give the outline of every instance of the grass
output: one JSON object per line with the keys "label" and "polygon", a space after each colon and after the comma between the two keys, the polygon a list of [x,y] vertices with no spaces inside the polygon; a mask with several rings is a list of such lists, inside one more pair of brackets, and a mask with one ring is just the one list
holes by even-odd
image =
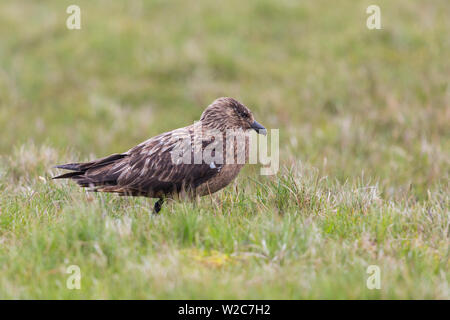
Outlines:
{"label": "grass", "polygon": [[[448,1],[380,1],[383,29],[371,31],[365,27],[367,1],[312,1],[239,1],[215,2],[151,1],[77,2],[82,11],[82,30],[72,31],[65,29],[66,7],[74,2],[51,0],[37,3],[21,0],[0,3],[0,278],[0,298],[96,298],[164,298],[385,299],[449,299],[449,246],[450,96],[448,52],[450,53]],[[220,96],[233,96],[248,105],[266,128],[280,128],[280,170],[275,176],[260,176],[258,166],[247,166],[233,184],[211,197],[205,197],[194,203],[167,203],[160,216],[151,216],[152,201],[142,198],[121,198],[106,194],[87,194],[72,183],[51,181],[55,164],[89,159],[123,151],[156,134],[194,122],[208,103]],[[379,265],[381,272],[381,290],[369,290],[366,286],[368,265]],[[69,265],[81,267],[81,290],[69,290],[66,286]]]}

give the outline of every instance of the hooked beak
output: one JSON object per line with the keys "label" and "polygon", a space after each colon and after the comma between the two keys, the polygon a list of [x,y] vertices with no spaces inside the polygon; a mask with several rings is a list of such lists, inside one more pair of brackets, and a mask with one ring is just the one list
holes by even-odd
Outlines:
{"label": "hooked beak", "polygon": [[251,126],[251,128],[255,130],[256,132],[260,134],[267,135],[267,130],[260,124],[256,121],[254,121]]}

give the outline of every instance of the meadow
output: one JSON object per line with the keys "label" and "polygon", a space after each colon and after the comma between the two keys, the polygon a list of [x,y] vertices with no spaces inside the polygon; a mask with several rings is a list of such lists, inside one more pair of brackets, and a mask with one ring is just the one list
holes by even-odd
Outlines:
{"label": "meadow", "polygon": [[[381,9],[382,30],[368,30],[366,8],[375,1],[255,1],[94,1],[0,1],[0,298],[7,299],[367,299],[449,299],[450,241],[449,186],[450,156],[450,36],[450,1],[376,0]],[[87,193],[71,182],[50,180],[59,170],[51,168],[57,164],[87,160],[122,152],[156,134],[194,123],[207,105],[220,96],[232,96],[249,106],[260,123],[280,131],[280,170],[273,176],[260,176],[258,165],[248,165],[233,184],[214,195],[192,202],[169,202],[157,216],[151,214],[153,200]],[[81,30],[66,29],[67,7],[73,3],[81,7]],[[69,289],[67,268],[73,264],[81,270],[81,289]],[[370,264],[380,267],[380,289],[369,289],[366,284]]]}

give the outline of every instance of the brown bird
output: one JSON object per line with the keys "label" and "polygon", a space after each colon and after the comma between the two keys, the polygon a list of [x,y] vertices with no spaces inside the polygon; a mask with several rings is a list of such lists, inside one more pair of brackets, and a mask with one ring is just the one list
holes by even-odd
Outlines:
{"label": "brown bird", "polygon": [[84,163],[73,163],[55,166],[59,168],[73,171],[53,178],[57,179],[68,178],[73,180],[82,187],[87,187],[90,191],[115,193],[126,196],[143,196],[160,199],[154,204],[154,212],[159,213],[165,198],[173,198],[183,196],[193,197],[211,194],[227,186],[238,174],[249,157],[248,133],[250,128],[262,134],[266,134],[266,129],[255,120],[251,111],[245,105],[232,98],[226,97],[217,99],[205,109],[201,116],[200,120],[189,126],[164,133],[149,139],[124,153],[114,154],[107,157]]}

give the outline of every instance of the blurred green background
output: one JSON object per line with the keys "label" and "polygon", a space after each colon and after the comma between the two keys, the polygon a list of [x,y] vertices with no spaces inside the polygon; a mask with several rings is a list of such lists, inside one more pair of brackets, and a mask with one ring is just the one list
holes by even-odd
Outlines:
{"label": "blurred green background", "polygon": [[[100,156],[115,152],[122,152],[153,135],[193,123],[209,103],[219,96],[232,96],[249,106],[267,128],[280,128],[281,164],[301,160],[342,181],[362,174],[379,183],[385,195],[393,195],[395,189],[413,189],[418,197],[448,176],[449,161],[450,41],[450,3],[446,1],[376,1],[381,8],[382,30],[367,30],[365,8],[374,1],[192,1],[19,1],[1,1],[0,11],[0,154],[7,155],[16,147],[26,143],[45,144],[58,149],[76,151],[81,157]],[[81,7],[81,30],[68,30],[65,25],[68,15],[65,10],[72,3]],[[80,160],[61,156],[60,162]]]}
{"label": "blurred green background", "polygon": [[[449,260],[450,76],[450,0],[343,1],[255,1],[172,1],[4,0],[0,2],[0,298],[253,298],[326,298],[330,299],[391,298],[449,298]],[[85,160],[123,151],[159,133],[192,124],[211,101],[221,96],[232,96],[247,105],[268,129],[280,129],[280,172],[274,176],[258,176],[258,166],[248,166],[229,187],[196,203],[169,202],[158,217],[150,215],[152,202],[141,198],[120,198],[108,194],[86,194],[71,182],[52,182],[53,164]],[[83,275],[82,290],[67,290],[67,265],[79,264]],[[382,290],[366,289],[367,265],[378,264],[382,271]],[[74,3],[81,7],[81,30],[66,29],[66,8]],[[380,5],[382,30],[368,30],[366,8],[372,4]]]}

